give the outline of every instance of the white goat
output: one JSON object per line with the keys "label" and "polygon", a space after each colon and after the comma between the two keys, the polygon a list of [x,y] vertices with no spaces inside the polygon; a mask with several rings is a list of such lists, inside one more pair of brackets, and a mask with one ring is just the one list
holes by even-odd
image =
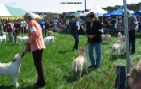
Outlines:
{"label": "white goat", "polygon": [[55,37],[53,36],[47,36],[48,37],[44,38],[44,41],[46,45],[51,42],[55,43],[54,42]]}
{"label": "white goat", "polygon": [[113,51],[117,51],[117,55],[119,60],[119,56],[120,56],[123,51],[124,53],[125,45],[125,36],[123,35],[119,32],[118,35],[118,41],[114,44],[112,46],[110,57],[111,60],[112,58]]}
{"label": "white goat", "polygon": [[1,42],[5,41],[6,43],[6,35],[2,35],[1,37],[0,35],[0,42]]}
{"label": "white goat", "polygon": [[80,48],[79,51],[80,51],[80,55],[76,58],[73,60],[72,65],[73,75],[77,74],[75,75],[77,76],[78,74],[81,79],[82,73],[84,70],[84,68],[87,72],[86,68],[87,64],[86,66],[86,56],[84,48]]}
{"label": "white goat", "polygon": [[17,42],[24,43],[28,40],[28,36],[17,36]]}
{"label": "white goat", "polygon": [[19,87],[19,84],[17,80],[18,79],[18,75],[20,71],[21,59],[22,61],[23,57],[26,53],[27,52],[21,52],[23,53],[19,53],[15,55],[13,60],[7,63],[1,63],[0,61],[0,74],[4,75],[8,75],[12,77],[13,81],[13,85],[14,84],[16,88]]}

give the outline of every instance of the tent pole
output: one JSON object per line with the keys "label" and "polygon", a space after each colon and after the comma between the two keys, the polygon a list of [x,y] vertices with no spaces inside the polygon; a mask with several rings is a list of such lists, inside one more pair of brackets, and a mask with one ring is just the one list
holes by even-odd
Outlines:
{"label": "tent pole", "polygon": [[86,5],[86,0],[84,0],[85,6],[84,10],[85,10],[84,12],[86,12]]}
{"label": "tent pole", "polygon": [[129,34],[128,29],[129,31],[128,26],[128,20],[127,9],[127,5],[126,0],[123,0],[123,2],[124,6],[123,4],[124,10],[124,23],[125,33],[125,37],[126,41],[125,39],[126,45],[126,61],[127,69],[127,73],[129,73],[130,69],[130,56],[129,52],[130,54],[129,49]]}

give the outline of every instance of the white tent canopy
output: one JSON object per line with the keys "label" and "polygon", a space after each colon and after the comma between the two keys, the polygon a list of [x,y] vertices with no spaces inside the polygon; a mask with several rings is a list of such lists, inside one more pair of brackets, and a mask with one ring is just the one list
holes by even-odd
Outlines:
{"label": "white tent canopy", "polygon": [[[17,7],[12,7],[8,5],[4,4],[0,4],[0,17],[4,17],[17,16],[22,16],[27,12],[29,11],[27,11]],[[34,13],[33,12],[33,16],[36,18],[42,18],[40,16]]]}
{"label": "white tent canopy", "polygon": [[21,8],[15,7],[9,6],[11,5],[4,4],[0,4],[0,16],[23,16],[27,11]]}
{"label": "white tent canopy", "polygon": [[102,15],[108,12],[100,7],[94,7],[96,8],[92,8],[91,11],[92,12],[93,12],[98,16],[104,16]]}
{"label": "white tent canopy", "polygon": [[0,16],[11,16],[4,4],[0,4]]}

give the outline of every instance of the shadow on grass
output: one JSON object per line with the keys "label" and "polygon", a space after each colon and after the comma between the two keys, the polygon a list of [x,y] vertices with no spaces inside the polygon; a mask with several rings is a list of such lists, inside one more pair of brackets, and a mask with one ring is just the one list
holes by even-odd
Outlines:
{"label": "shadow on grass", "polygon": [[82,76],[81,74],[81,78],[78,76],[78,74],[74,73],[76,74],[72,74],[71,72],[68,74],[69,75],[64,77],[68,83],[72,83],[76,81],[81,80],[81,79],[82,78],[90,73],[95,70],[97,69],[92,68],[88,68],[87,71],[83,71]]}
{"label": "shadow on grass", "polygon": [[66,54],[70,52],[73,52],[73,50],[61,50],[57,52],[60,54]]}
{"label": "shadow on grass", "polygon": [[107,42],[102,42],[103,45],[109,45],[109,43]]}
{"label": "shadow on grass", "polygon": [[71,83],[77,81],[79,79],[77,77],[73,76],[71,72],[70,72],[68,76],[64,76],[64,77],[68,83]]}
{"label": "shadow on grass", "polygon": [[13,89],[14,86],[10,85],[12,86],[0,86],[0,89]]}
{"label": "shadow on grass", "polygon": [[32,86],[26,86],[22,87],[22,86],[18,88],[14,87],[16,86],[10,85],[12,86],[0,86],[0,89],[38,89]]}
{"label": "shadow on grass", "polygon": [[5,45],[6,46],[18,46],[22,44],[14,43],[7,42]]}
{"label": "shadow on grass", "polygon": [[21,89],[39,89],[32,86],[25,86],[23,87],[18,88]]}

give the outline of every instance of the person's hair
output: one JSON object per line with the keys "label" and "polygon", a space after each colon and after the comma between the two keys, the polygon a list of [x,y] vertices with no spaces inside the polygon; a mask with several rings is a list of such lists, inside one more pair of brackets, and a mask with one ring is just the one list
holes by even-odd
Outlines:
{"label": "person's hair", "polygon": [[95,20],[98,20],[100,18],[97,16],[95,16]]}
{"label": "person's hair", "polygon": [[75,16],[75,19],[79,19],[80,17],[79,16]]}
{"label": "person's hair", "polygon": [[26,12],[28,13],[25,13],[24,18],[26,20],[31,20],[35,19],[33,15],[34,14],[30,12]]}
{"label": "person's hair", "polygon": [[96,17],[95,16],[94,12],[89,12],[87,16],[87,17],[92,18]]}

